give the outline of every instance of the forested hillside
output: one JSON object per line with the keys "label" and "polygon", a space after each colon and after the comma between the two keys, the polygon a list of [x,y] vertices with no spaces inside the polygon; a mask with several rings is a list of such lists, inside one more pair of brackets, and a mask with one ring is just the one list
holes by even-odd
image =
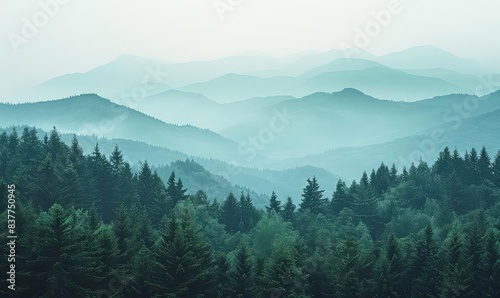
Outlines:
{"label": "forested hillside", "polygon": [[[148,163],[144,162],[138,173],[134,173],[118,147],[109,157],[102,154],[96,144],[93,154],[85,155],[75,137],[70,147],[64,143],[55,129],[43,139],[39,139],[35,129],[26,128],[22,133],[0,134],[0,191],[4,198],[15,195],[16,239],[16,293],[18,297],[439,297],[498,297],[500,293],[499,231],[500,227],[500,153],[471,149],[462,157],[457,150],[444,149],[432,166],[422,161],[404,170],[384,164],[351,183],[338,181],[334,194],[324,192],[321,184],[331,184],[335,181],[318,181],[315,176],[305,181],[300,205],[295,205],[291,198],[280,198],[273,193],[265,210],[256,209],[248,193],[229,193],[217,200],[208,200],[202,188],[193,195],[187,195],[183,182],[171,172],[166,184]],[[7,200],[1,200],[2,226],[7,226]],[[7,294],[7,281],[4,277],[1,295]],[[7,268],[7,258],[1,258],[2,268]],[[8,255],[8,245],[3,245],[4,253]],[[6,238],[7,229],[2,229],[2,237]]]}

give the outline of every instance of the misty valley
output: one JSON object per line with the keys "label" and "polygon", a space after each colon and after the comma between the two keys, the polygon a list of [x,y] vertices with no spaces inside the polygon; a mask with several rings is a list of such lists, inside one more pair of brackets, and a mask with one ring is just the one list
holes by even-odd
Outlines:
{"label": "misty valley", "polygon": [[500,297],[500,75],[496,70],[429,45],[377,56],[358,48],[349,58],[340,49],[281,58],[255,54],[230,56],[208,61],[167,62],[126,54],[87,71],[56,76],[39,84],[0,94],[0,178],[2,237],[7,240],[0,261],[5,271],[0,293],[5,297]]}

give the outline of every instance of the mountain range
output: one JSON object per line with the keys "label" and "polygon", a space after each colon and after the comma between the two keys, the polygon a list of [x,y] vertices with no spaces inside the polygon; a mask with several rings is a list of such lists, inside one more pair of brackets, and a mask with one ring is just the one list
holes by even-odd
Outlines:
{"label": "mountain range", "polygon": [[[299,55],[292,58],[276,58],[259,55],[246,55],[226,57],[211,61],[199,61],[176,63],[160,61],[129,55],[123,55],[108,63],[83,73],[68,74],[53,78],[36,86],[24,88],[12,94],[1,94],[2,101],[21,102],[47,100],[72,96],[76,94],[93,93],[115,100],[125,97],[148,97],[170,89],[201,93],[219,103],[224,103],[256,97],[264,97],[282,95],[301,97],[318,91],[329,92],[339,91],[345,88],[355,88],[375,97],[396,100],[413,101],[430,97],[452,93],[475,93],[478,76],[493,73],[489,69],[472,60],[458,57],[450,53],[431,46],[423,46],[381,56],[376,56],[358,49],[352,57],[341,50],[332,50],[322,53]],[[454,74],[444,74],[437,68]]]}
{"label": "mountain range", "polygon": [[10,95],[2,95],[0,106],[0,127],[25,126],[35,127],[43,133],[56,127],[68,144],[75,134],[88,155],[98,142],[101,150],[109,155],[116,145],[122,149],[125,159],[137,169],[147,159],[164,179],[175,170],[192,192],[203,188],[209,197],[221,199],[227,193],[249,192],[261,208],[273,190],[283,199],[290,195],[297,203],[307,179],[316,175],[329,197],[338,179],[358,179],[359,173],[378,167],[382,161],[393,162],[400,170],[421,159],[430,162],[446,146],[463,151],[484,146],[491,152],[499,150],[500,93],[497,79],[500,75],[472,60],[462,58],[433,47],[418,47],[382,56],[376,56],[359,50],[351,58],[338,49],[322,53],[303,53],[292,57],[276,58],[255,54],[227,57],[216,60],[173,63],[125,55],[87,72],[63,75]]}

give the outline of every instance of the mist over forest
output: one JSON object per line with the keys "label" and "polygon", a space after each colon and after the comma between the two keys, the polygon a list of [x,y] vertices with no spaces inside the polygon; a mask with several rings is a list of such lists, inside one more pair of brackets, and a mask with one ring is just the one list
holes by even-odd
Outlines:
{"label": "mist over forest", "polygon": [[[483,37],[480,24],[450,22],[465,35],[460,42],[450,35],[450,24],[439,24],[435,15],[419,16],[420,28],[406,24],[420,11],[416,4],[395,0],[367,9],[369,19],[364,21],[354,4],[323,3],[324,9],[291,7],[277,16],[277,2],[261,4],[261,9],[243,1],[212,1],[210,17],[195,3],[171,3],[168,12],[126,4],[120,15],[108,2],[91,14],[87,11],[96,5],[45,0],[32,7],[27,4],[9,4],[14,12],[39,7],[36,13],[12,22],[5,35],[11,48],[0,57],[0,207],[1,236],[6,240],[0,261],[6,272],[0,286],[1,297],[367,297],[500,297],[500,66],[494,42],[473,43]],[[324,33],[333,27],[332,37],[340,46],[326,44]],[[465,15],[472,10],[464,3],[455,5]],[[71,14],[72,6],[84,5],[82,14]],[[254,11],[261,17],[253,23],[248,13]],[[485,20],[496,9],[482,11]],[[51,50],[37,50],[51,41]],[[345,11],[326,9],[341,5]],[[494,22],[487,31],[496,32]]]}

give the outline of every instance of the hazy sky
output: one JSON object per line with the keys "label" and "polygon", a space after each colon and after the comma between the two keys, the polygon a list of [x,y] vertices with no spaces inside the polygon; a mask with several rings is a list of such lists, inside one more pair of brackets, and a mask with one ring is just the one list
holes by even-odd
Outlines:
{"label": "hazy sky", "polygon": [[[485,61],[499,61],[500,43],[498,36],[500,29],[500,0],[460,1],[454,0],[347,0],[343,1],[335,0],[158,0],[143,1],[119,0],[39,0],[35,1],[1,0],[0,8],[0,88],[9,89],[46,80],[54,76],[66,73],[85,71],[111,60],[121,54],[131,54],[169,61],[205,60],[244,52],[261,52],[276,56],[283,56],[307,50],[322,51],[340,47],[342,43],[354,44],[357,28],[364,31],[368,23],[376,20],[374,13],[386,10],[391,1],[396,8],[399,2],[398,13],[391,14],[391,20],[376,33],[365,50],[377,54],[392,52],[418,45],[434,45],[460,56]],[[48,13],[44,12],[42,3],[46,3]]]}

